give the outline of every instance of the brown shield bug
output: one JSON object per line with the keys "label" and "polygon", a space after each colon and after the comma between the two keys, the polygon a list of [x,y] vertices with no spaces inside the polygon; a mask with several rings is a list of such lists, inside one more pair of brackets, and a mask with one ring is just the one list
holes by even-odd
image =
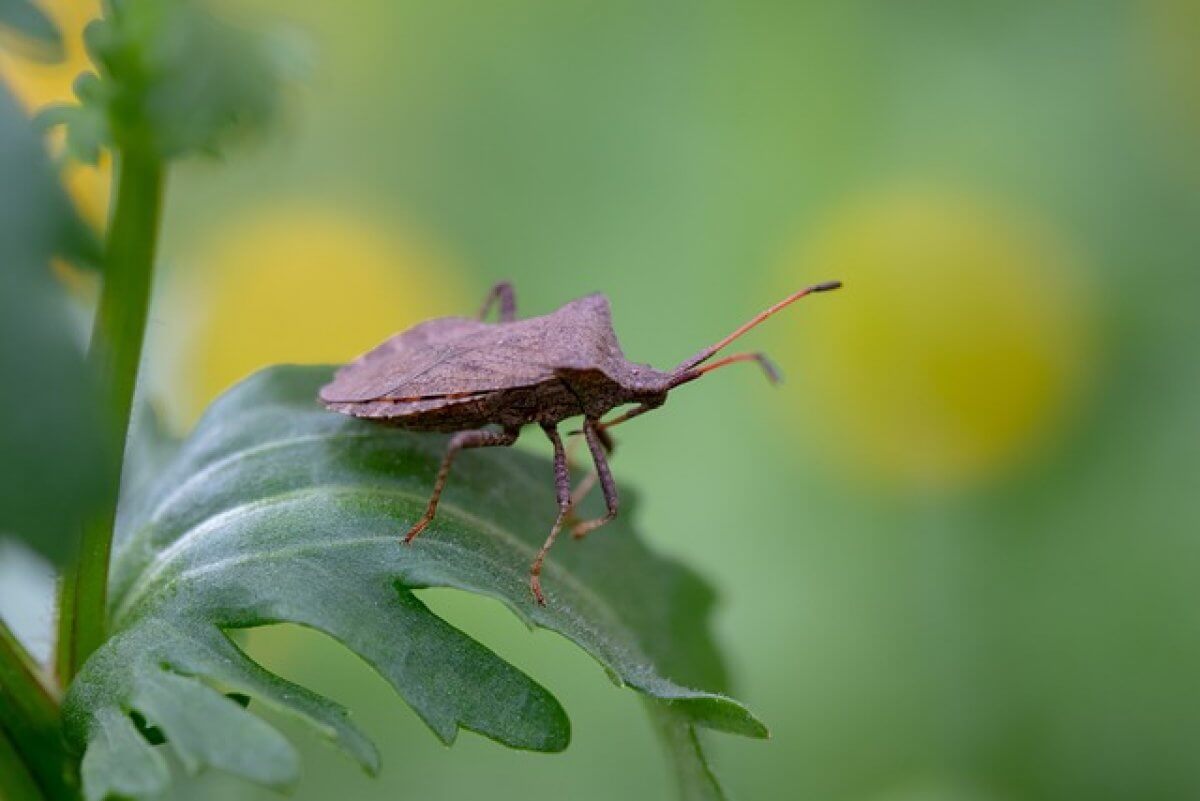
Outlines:
{"label": "brown shield bug", "polygon": [[[608,511],[603,517],[575,524],[571,533],[578,539],[616,517],[619,497],[605,456],[613,446],[606,430],[662,405],[671,390],[720,367],[743,361],[758,361],[772,381],[778,380],[774,367],[762,352],[744,352],[704,364],[744,333],[803,296],[839,288],[841,282],[826,282],[802,289],[760,313],[720,341],[704,349],[666,373],[625,359],[613,330],[608,301],[603,295],[593,294],[571,302],[548,315],[516,321],[513,286],[501,282],[490,291],[477,318],[451,317],[432,319],[396,335],[340,370],[318,395],[327,408],[348,415],[415,430],[452,432],[426,511],[402,539],[409,544],[432,521],[455,455],[462,449],[513,445],[523,425],[540,424],[553,446],[558,513],[550,532],[530,567],[530,585],[538,604],[546,604],[539,579],[543,562],[581,493],[572,498],[567,456],[556,426],[567,417],[584,416],[582,431],[596,467],[591,480],[599,479]],[[607,421],[600,420],[608,411],[630,403],[634,407]],[[493,305],[499,304],[499,323],[488,323],[483,320]]]}

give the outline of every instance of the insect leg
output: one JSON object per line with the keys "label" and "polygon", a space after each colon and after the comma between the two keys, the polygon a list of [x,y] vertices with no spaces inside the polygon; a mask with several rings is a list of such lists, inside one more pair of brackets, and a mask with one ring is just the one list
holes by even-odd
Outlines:
{"label": "insect leg", "polygon": [[499,322],[513,322],[516,317],[516,310],[515,293],[511,283],[506,281],[498,283],[490,290],[478,315],[479,319],[484,320],[494,303],[499,302]]}
{"label": "insect leg", "polygon": [[610,521],[617,515],[619,504],[618,494],[615,483],[608,465],[605,451],[603,429],[598,421],[590,418],[585,421],[584,431],[595,465],[598,478],[604,495],[607,511],[603,517],[577,524],[572,530],[572,536],[577,539],[581,538]]}
{"label": "insect leg", "polygon": [[[610,420],[606,421],[598,421],[597,426],[601,434],[607,436],[606,431],[610,428],[628,421],[648,412],[658,408],[662,405],[662,401],[655,403],[642,403]],[[608,449],[611,450],[611,444]]]}
{"label": "insect leg", "polygon": [[530,587],[539,605],[545,605],[545,598],[541,588],[540,575],[545,557],[552,546],[562,527],[564,519],[570,509],[571,492],[569,470],[566,454],[560,435],[553,424],[543,424],[543,429],[552,443],[554,451],[554,464],[557,499],[559,510],[552,528],[545,542],[537,554],[530,570]]}
{"label": "insect leg", "polygon": [[[599,479],[598,471],[593,467],[572,491],[566,523],[573,526],[580,522],[574,511],[587,497],[595,487]],[[606,454],[611,455],[615,447],[615,442],[609,434],[605,431],[604,424],[600,423],[596,427]],[[572,440],[568,446],[568,462],[571,463],[572,448],[578,440]],[[571,433],[582,434],[582,430]]]}
{"label": "insect leg", "polygon": [[[596,425],[596,433],[600,438],[606,452],[610,456],[616,444],[607,430],[611,428],[660,407],[662,403],[657,403],[643,403],[607,421],[598,421]],[[572,495],[572,512],[587,496],[596,484],[599,478],[598,470],[593,470],[582,480]]]}
{"label": "insect leg", "polygon": [[450,440],[437,476],[434,487],[425,513],[409,530],[403,538],[405,544],[411,543],[429,524],[433,519],[453,461],[458,451],[467,448],[474,448],[512,445],[518,439],[519,428],[510,428],[500,432],[484,429],[471,430],[456,433]]}
{"label": "insect leg", "polygon": [[578,518],[575,515],[575,508],[582,503],[594,488],[598,481],[598,474],[595,470],[591,470],[585,477],[575,488],[571,494],[569,514],[570,522],[578,522]]}

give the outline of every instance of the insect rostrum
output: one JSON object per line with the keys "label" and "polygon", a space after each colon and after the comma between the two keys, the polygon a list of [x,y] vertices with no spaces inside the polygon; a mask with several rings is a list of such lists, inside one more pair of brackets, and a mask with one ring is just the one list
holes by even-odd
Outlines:
{"label": "insect rostrum", "polygon": [[[424,515],[407,532],[403,541],[410,544],[433,519],[455,455],[462,449],[513,445],[524,425],[538,423],[553,445],[558,514],[547,538],[530,568],[530,587],[539,604],[546,604],[539,577],[544,560],[579,497],[572,498],[567,456],[556,425],[569,417],[584,416],[583,430],[608,510],[602,518],[575,523],[571,533],[578,539],[612,519],[618,512],[618,494],[606,458],[613,445],[606,430],[662,405],[671,390],[720,367],[742,361],[757,361],[772,380],[778,379],[774,368],[762,352],[743,352],[709,362],[712,357],[751,328],[807,294],[837,289],[841,282],[826,282],[802,289],[760,313],[720,341],[704,349],[668,372],[626,361],[613,330],[608,301],[602,294],[587,295],[543,316],[516,321],[514,292],[510,284],[501,282],[490,291],[477,318],[448,317],[429,320],[396,335],[343,368],[319,391],[320,400],[332,411],[415,430],[453,432]],[[609,410],[632,403],[631,409],[605,422],[601,419]],[[499,304],[499,323],[483,322],[493,305]]]}

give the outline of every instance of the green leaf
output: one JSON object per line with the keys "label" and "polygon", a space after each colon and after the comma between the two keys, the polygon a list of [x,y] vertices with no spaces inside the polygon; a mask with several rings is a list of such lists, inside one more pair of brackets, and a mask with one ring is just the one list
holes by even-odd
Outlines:
{"label": "green leaf", "polygon": [[[95,166],[99,163],[101,148],[111,142],[107,119],[101,103],[84,101],[78,104],[54,103],[40,109],[33,120],[40,129],[47,130],[56,126],[63,126],[65,134],[66,155],[82,163]],[[78,98],[88,98],[90,89],[99,89],[99,79],[94,73],[81,73],[74,83],[74,90]]]}
{"label": "green leaf", "polygon": [[81,773],[88,801],[99,801],[110,796],[142,798],[155,796],[163,792],[169,784],[169,774],[165,759],[144,739],[128,716],[115,709],[107,708],[99,711],[93,722],[93,740],[81,764]]}
{"label": "green leaf", "polygon": [[0,728],[0,797],[8,801],[43,801],[43,796],[41,791],[10,738],[2,728]]}
{"label": "green leaf", "polygon": [[[325,367],[277,367],[251,377],[218,400],[126,521],[112,578],[112,637],[84,667],[66,698],[67,733],[77,747],[86,748],[84,781],[90,798],[119,792],[139,799],[153,794],[116,781],[138,763],[148,777],[160,774],[152,748],[113,749],[105,731],[134,710],[159,729],[189,767],[215,766],[261,783],[284,786],[295,776],[295,756],[256,717],[219,693],[233,690],[307,720],[372,772],[378,767],[375,750],[339,706],[262,669],[233,644],[227,631],[284,621],[313,627],[344,643],[382,674],[442,741],[450,744],[463,727],[515,748],[557,752],[568,745],[569,723],[558,702],[540,685],[435,615],[411,592],[418,587],[455,587],[499,599],[528,623],[558,631],[591,653],[615,681],[638,690],[687,737],[697,725],[762,738],[767,730],[743,705],[721,694],[726,675],[704,625],[713,600],[711,591],[689,571],[650,552],[632,532],[630,505],[615,524],[583,543],[564,542],[551,556],[543,576],[549,603],[539,608],[528,591],[528,566],[556,511],[550,463],[517,450],[474,451],[459,460],[434,524],[409,548],[398,539],[424,507],[446,438],[384,427],[326,412],[314,397],[331,372]],[[226,758],[201,744],[240,736],[239,759]],[[186,693],[195,695],[212,713],[186,715],[177,708]],[[120,723],[122,742],[137,727]]]}
{"label": "green leaf", "polygon": [[21,38],[13,38],[6,35],[0,36],[0,45],[8,45],[23,55],[44,61],[59,61],[63,56],[62,40],[59,32],[49,17],[33,3],[28,0],[0,0],[0,34],[8,34],[4,29],[10,29],[19,33]]}
{"label": "green leaf", "polygon": [[286,40],[234,26],[211,14],[199,0],[113,0],[105,16],[87,25],[83,38],[98,75],[86,74],[76,87],[79,113],[56,115],[67,127],[68,152],[85,161],[94,161],[100,145],[144,151],[164,160],[195,153],[216,154],[231,139],[243,138],[267,128],[277,116],[282,100],[282,83],[300,71],[294,47]]}
{"label": "green leaf", "polygon": [[51,256],[67,251],[78,240],[79,223],[54,178],[32,126],[0,84],[0,240],[0,394],[0,533],[18,536],[52,561],[63,564],[74,546],[80,524],[102,499],[107,487],[103,416],[98,385],[83,359],[84,334],[65,295],[50,271]]}

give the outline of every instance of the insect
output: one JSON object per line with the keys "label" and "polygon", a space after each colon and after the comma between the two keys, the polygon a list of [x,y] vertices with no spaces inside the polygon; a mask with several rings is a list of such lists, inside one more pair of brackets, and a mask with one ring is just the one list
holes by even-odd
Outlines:
{"label": "insect", "polygon": [[[537,603],[546,605],[540,578],[545,558],[581,497],[598,479],[607,508],[603,517],[574,524],[572,534],[578,540],[618,515],[618,494],[606,457],[614,445],[607,430],[663,405],[670,391],[728,364],[757,361],[773,382],[779,379],[773,364],[761,352],[743,352],[710,361],[717,353],[764,320],[808,294],[838,289],[837,281],[812,285],[785,298],[666,373],[625,359],[613,329],[608,301],[601,293],[580,298],[547,315],[517,321],[514,291],[510,283],[498,283],[489,293],[477,318],[447,317],[429,320],[398,334],[336,372],[333,380],[319,391],[320,400],[332,411],[413,430],[452,432],[424,514],[406,533],[402,542],[409,544],[432,522],[455,456],[463,449],[513,445],[524,425],[538,423],[553,446],[558,513],[548,536],[530,567],[530,586]],[[582,431],[596,469],[572,495],[567,455],[557,427],[564,419],[583,415]],[[616,407],[633,406],[607,422],[601,418]],[[494,305],[499,306],[499,323],[483,322]]]}

